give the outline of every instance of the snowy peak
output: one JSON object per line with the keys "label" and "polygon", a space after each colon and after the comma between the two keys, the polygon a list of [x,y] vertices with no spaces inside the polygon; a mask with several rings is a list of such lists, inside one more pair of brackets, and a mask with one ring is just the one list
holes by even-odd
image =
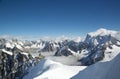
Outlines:
{"label": "snowy peak", "polygon": [[100,29],[96,30],[98,31],[88,33],[88,35],[92,37],[101,36],[110,35],[114,36],[117,32],[118,31],[109,30],[102,28]]}
{"label": "snowy peak", "polygon": [[74,39],[73,40],[78,43],[84,40],[80,37],[78,37]]}
{"label": "snowy peak", "polygon": [[116,36],[118,32],[117,31],[107,30],[102,28],[94,32],[88,33],[88,34],[85,39],[84,42],[87,42],[85,43],[89,44],[89,47],[90,45],[93,49],[94,46],[100,45],[98,46],[103,45],[101,46],[105,45],[105,43],[112,41],[112,42],[115,41],[113,42],[117,41],[116,38]]}

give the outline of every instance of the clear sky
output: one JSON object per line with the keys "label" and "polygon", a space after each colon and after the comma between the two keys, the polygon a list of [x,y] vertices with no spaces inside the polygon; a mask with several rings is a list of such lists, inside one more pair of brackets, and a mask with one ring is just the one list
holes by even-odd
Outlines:
{"label": "clear sky", "polygon": [[87,34],[89,32],[94,31],[100,28],[103,28],[116,30],[120,30],[120,0],[0,0],[0,35],[10,35],[29,36],[57,36],[66,35],[71,36],[69,35],[76,36],[83,36]]}

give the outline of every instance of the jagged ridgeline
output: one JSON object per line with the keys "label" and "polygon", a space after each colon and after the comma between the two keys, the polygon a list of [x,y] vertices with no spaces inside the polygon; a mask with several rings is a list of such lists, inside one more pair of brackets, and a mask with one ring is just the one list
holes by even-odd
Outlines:
{"label": "jagged ridgeline", "polygon": [[37,64],[42,57],[43,59],[43,56],[34,57],[27,51],[26,50],[20,43],[19,45],[17,40],[15,41],[13,41],[11,42],[4,39],[0,39],[0,79],[16,79],[16,78],[20,79],[24,78],[22,77],[27,74],[29,69]]}
{"label": "jagged ridgeline", "polygon": [[120,41],[119,37],[120,33],[116,31],[113,31],[104,29],[100,29],[95,32],[88,33],[86,37],[83,41],[77,42],[71,41],[67,41],[63,46],[59,48],[55,54],[55,56],[62,56],[62,55],[66,56],[73,55],[79,58],[79,62],[81,62],[81,65],[90,65],[95,63],[101,60],[107,60],[112,58],[115,54],[119,52],[120,51],[115,51],[117,48],[117,50],[120,49]]}

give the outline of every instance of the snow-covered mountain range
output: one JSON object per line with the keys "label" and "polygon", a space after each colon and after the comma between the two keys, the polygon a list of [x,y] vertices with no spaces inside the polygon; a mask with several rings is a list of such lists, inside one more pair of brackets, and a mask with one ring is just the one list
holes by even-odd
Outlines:
{"label": "snow-covered mountain range", "polygon": [[94,32],[88,33],[84,41],[79,41],[81,42],[77,43],[73,41],[71,41],[67,42],[67,44],[63,46],[57,51],[55,55],[57,56],[64,55],[66,56],[71,55],[79,56],[79,58],[82,63],[82,65],[90,65],[98,61],[103,60],[107,60],[112,59],[112,57],[116,55],[116,54],[120,52],[120,39],[118,38],[120,34],[118,33],[120,32],[108,30],[104,29],[100,29]]}
{"label": "snow-covered mountain range", "polygon": [[56,51],[55,56],[66,56],[73,55],[79,57],[79,58],[83,65],[89,65],[94,63],[98,61],[103,59],[107,59],[110,58],[113,53],[117,48],[119,51],[120,45],[120,37],[119,39],[120,32],[116,31],[108,30],[101,28],[94,32],[88,33],[86,37],[83,39],[79,37],[78,38],[73,40],[74,39],[68,39],[64,38],[60,40],[61,39],[55,40],[45,41],[41,39],[36,41],[30,41],[26,40],[22,41],[17,39],[10,39],[12,40],[2,39],[1,37],[0,42],[0,49],[6,48],[10,48],[13,49],[15,47],[23,51],[30,52],[38,53],[45,52],[51,52]]}
{"label": "snow-covered mountain range", "polygon": [[114,51],[116,47],[118,50],[120,46],[120,40],[119,38],[120,32],[116,31],[108,30],[102,28],[94,32],[88,33],[87,35],[84,39],[84,41],[82,38],[78,37],[79,38],[72,40],[74,39],[69,40],[71,39],[66,39],[45,41],[41,39],[36,41],[30,41],[26,40],[22,41],[24,40],[12,39],[11,40],[3,39],[1,37],[0,42],[0,49],[5,48],[9,48],[13,49],[15,47],[23,51],[31,52],[30,50],[32,49],[34,50],[35,48],[35,51],[31,51],[35,53],[36,52],[40,52],[38,53],[45,52],[51,52],[56,51],[55,56],[62,56],[62,55],[66,56],[73,55],[77,56],[80,55],[79,59],[81,60],[79,61],[83,61],[83,64],[92,64],[92,62],[95,62],[103,59],[104,57],[113,53],[113,49]]}
{"label": "snow-covered mountain range", "polygon": [[[79,37],[75,39],[67,39],[62,38],[61,40],[59,39],[46,41],[41,39],[36,41],[25,40],[13,39],[9,39],[0,38],[0,48],[1,52],[4,52],[12,56],[15,53],[20,53],[26,55],[28,58],[29,59],[28,55],[30,54],[31,55],[35,58],[37,56],[44,55],[45,57],[45,53],[51,53],[51,51],[53,56],[55,56],[52,58],[54,60],[54,58],[55,57],[67,57],[74,56],[74,58],[76,58],[79,63],[78,65],[80,66],[74,71],[74,67],[63,65],[55,61],[48,59],[44,59],[34,68],[29,72],[32,73],[33,71],[37,72],[31,77],[31,79],[35,78],[36,79],[46,79],[44,78],[53,79],[57,78],[59,77],[54,76],[48,77],[49,76],[49,72],[56,72],[56,70],[61,71],[59,72],[64,72],[69,73],[73,71],[69,71],[68,68],[72,68],[75,73],[67,74],[64,78],[64,76],[60,78],[64,79],[68,79],[73,77],[71,76],[74,76],[73,79],[75,78],[76,79],[79,77],[79,74],[75,76],[78,72],[79,70],[80,72],[80,74],[85,74],[80,71],[87,67],[88,69],[89,65],[91,65],[95,64],[95,66],[99,67],[94,63],[105,62],[115,62],[115,60],[113,60],[120,52],[120,32],[118,31],[108,30],[101,28],[94,32],[88,33],[85,38],[81,38]],[[44,66],[47,62],[51,62],[50,63]],[[88,70],[86,69],[82,72],[86,72]],[[29,75],[24,78],[26,78],[30,76],[31,74],[29,74]],[[36,71],[35,70],[37,69],[36,68],[41,69]],[[44,76],[46,76],[44,73],[48,74],[47,75],[47,77]],[[42,76],[38,76],[37,78],[36,74]],[[82,77],[82,78],[87,79],[86,77]],[[33,60],[35,59],[31,60],[29,61],[35,61]],[[38,67],[38,66],[42,66],[39,68]],[[92,77],[90,78],[94,78],[96,77]],[[61,62],[66,62],[64,61],[63,61]],[[98,78],[99,79],[103,77]],[[50,65],[53,64],[52,66]],[[56,67],[57,65],[57,69]],[[99,73],[98,71],[97,73]],[[56,75],[58,75],[57,73]],[[106,78],[105,76],[104,78]],[[16,55],[17,57],[17,54]]]}

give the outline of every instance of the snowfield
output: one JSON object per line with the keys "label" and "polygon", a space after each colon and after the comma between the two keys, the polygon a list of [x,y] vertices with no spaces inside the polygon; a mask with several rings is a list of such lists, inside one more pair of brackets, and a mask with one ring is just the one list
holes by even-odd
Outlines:
{"label": "snowfield", "polygon": [[28,75],[27,75],[22,79],[69,79],[75,75],[80,71],[86,68],[86,66],[69,66],[61,64],[62,63],[55,62],[51,60],[47,59],[42,59],[44,60],[40,60],[42,61],[30,71]]}
{"label": "snowfield", "polygon": [[39,64],[38,64],[33,68],[31,70],[28,75],[27,75],[22,79],[119,79],[120,77],[119,72],[120,74],[120,54],[118,54],[115,58],[109,61],[104,62],[106,61],[99,62],[90,66],[86,67],[87,66],[70,66],[64,65],[60,63],[52,61],[53,60],[45,59],[41,60]]}

